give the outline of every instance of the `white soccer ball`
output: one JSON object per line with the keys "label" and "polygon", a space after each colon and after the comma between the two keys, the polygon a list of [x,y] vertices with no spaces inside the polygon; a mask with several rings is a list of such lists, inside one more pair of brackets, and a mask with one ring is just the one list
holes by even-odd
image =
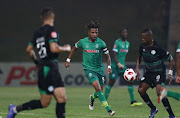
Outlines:
{"label": "white soccer ball", "polygon": [[132,68],[129,68],[125,70],[124,74],[124,78],[126,81],[130,81],[131,82],[135,80],[136,79],[136,75],[137,75]]}

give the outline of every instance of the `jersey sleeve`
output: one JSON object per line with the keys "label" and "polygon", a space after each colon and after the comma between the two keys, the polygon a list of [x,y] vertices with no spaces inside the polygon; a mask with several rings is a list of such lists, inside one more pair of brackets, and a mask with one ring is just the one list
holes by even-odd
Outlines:
{"label": "jersey sleeve", "polygon": [[180,52],[180,42],[178,46],[178,47],[176,51],[176,52]]}
{"label": "jersey sleeve", "polygon": [[79,41],[75,43],[75,47],[78,48],[82,48],[82,39],[80,40]]}
{"label": "jersey sleeve", "polygon": [[53,42],[58,42],[58,35],[54,28],[51,28],[48,33],[49,33],[49,44]]}
{"label": "jersey sleeve", "polygon": [[108,50],[105,42],[103,40],[102,49],[104,53],[104,54],[108,54],[109,52],[109,50]]}
{"label": "jersey sleeve", "polygon": [[118,45],[117,40],[114,44],[113,49],[114,52],[118,52],[119,50],[118,49]]}
{"label": "jersey sleeve", "polygon": [[167,61],[172,57],[170,53],[164,49],[162,48],[160,48],[160,54],[163,59]]}

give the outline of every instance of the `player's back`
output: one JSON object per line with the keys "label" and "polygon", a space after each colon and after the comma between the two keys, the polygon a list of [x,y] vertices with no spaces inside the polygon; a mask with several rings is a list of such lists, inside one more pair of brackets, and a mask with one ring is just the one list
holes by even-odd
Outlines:
{"label": "player's back", "polygon": [[32,41],[33,45],[37,48],[40,59],[41,60],[47,60],[45,61],[56,59],[58,58],[58,53],[52,53],[50,50],[50,45],[49,45],[50,43],[55,42],[59,43],[57,34],[54,28],[55,27],[53,27],[49,25],[45,25],[41,27],[35,31],[34,36]]}

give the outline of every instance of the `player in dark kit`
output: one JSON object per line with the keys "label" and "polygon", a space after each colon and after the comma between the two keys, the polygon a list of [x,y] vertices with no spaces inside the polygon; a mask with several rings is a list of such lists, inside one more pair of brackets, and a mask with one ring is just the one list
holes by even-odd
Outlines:
{"label": "player in dark kit", "polygon": [[[65,118],[65,109],[66,97],[64,83],[59,72],[58,65],[58,53],[61,52],[67,51],[71,51],[71,49],[70,45],[60,46],[59,45],[58,35],[54,27],[54,23],[55,15],[52,9],[50,8],[45,8],[42,10],[41,17],[43,23],[41,27],[35,31],[32,41],[28,45],[26,50],[38,68],[38,85],[41,98],[40,100],[32,100],[21,105],[16,106],[11,104],[9,107],[9,112],[7,116],[7,118],[14,118],[17,113],[24,110],[31,110],[39,108],[43,108],[48,107],[51,101],[52,96],[54,96],[57,102],[56,105],[56,114],[57,118]],[[39,61],[37,60],[36,55],[34,51],[35,46],[37,48],[39,56]]]}
{"label": "player in dark kit", "polygon": [[[144,75],[140,80],[138,91],[142,98],[145,102],[151,109],[151,113],[149,116],[149,118],[154,118],[155,115],[158,111],[158,109],[154,106],[146,92],[152,85],[153,84],[156,88],[157,95],[160,97],[161,93],[165,88],[161,85],[165,80],[166,76],[164,75],[166,74],[165,71],[166,69],[163,60],[165,60],[169,61],[169,69],[168,78],[170,79],[169,84],[171,83],[172,79],[173,59],[170,53],[166,51],[160,46],[158,45],[156,41],[153,40],[152,35],[153,34],[151,30],[147,29],[144,29],[141,35],[142,39],[142,43],[140,46],[139,51],[139,55],[137,59],[136,70],[137,75],[137,79],[139,79],[140,75],[139,73],[139,69],[142,58],[143,58],[145,65],[145,67],[146,71]],[[168,100],[166,96],[162,99],[162,102],[164,106],[169,114],[169,118],[175,118],[175,115],[174,115]]]}

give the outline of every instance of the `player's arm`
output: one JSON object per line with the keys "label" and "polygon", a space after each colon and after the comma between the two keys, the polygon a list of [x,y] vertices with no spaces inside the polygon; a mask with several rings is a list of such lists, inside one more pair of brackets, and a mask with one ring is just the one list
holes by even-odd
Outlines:
{"label": "player's arm", "polygon": [[68,58],[66,59],[65,66],[67,68],[69,68],[70,63],[72,55],[74,54],[77,49],[77,47],[75,45],[69,54]]}
{"label": "player's arm", "polygon": [[38,62],[37,57],[33,49],[33,46],[29,44],[26,49],[26,51],[36,65],[37,66],[38,66]]}
{"label": "player's arm", "polygon": [[104,42],[104,46],[103,51],[106,57],[107,61],[108,69],[107,68],[108,74],[110,74],[112,73],[111,66],[111,59],[109,54],[109,50],[106,48],[106,44]]}
{"label": "player's arm", "polygon": [[169,72],[168,73],[169,83],[170,85],[172,81],[173,69],[173,60],[172,55],[169,59]]}
{"label": "player's arm", "polygon": [[142,57],[140,56],[137,57],[136,66],[136,70],[135,71],[137,75],[136,78],[139,79],[140,77],[139,68],[141,63]]}
{"label": "player's arm", "polygon": [[51,42],[50,45],[50,51],[53,53],[58,53],[66,51],[71,51],[71,46],[67,44],[68,45],[60,46],[56,43],[58,42]]}
{"label": "player's arm", "polygon": [[175,62],[176,66],[176,83],[179,83],[180,85],[180,76],[179,72],[180,66],[180,52],[176,52],[176,64]]}
{"label": "player's arm", "polygon": [[124,69],[124,65],[121,64],[118,60],[117,56],[118,52],[114,51],[113,52],[113,57],[119,68],[123,70]]}

